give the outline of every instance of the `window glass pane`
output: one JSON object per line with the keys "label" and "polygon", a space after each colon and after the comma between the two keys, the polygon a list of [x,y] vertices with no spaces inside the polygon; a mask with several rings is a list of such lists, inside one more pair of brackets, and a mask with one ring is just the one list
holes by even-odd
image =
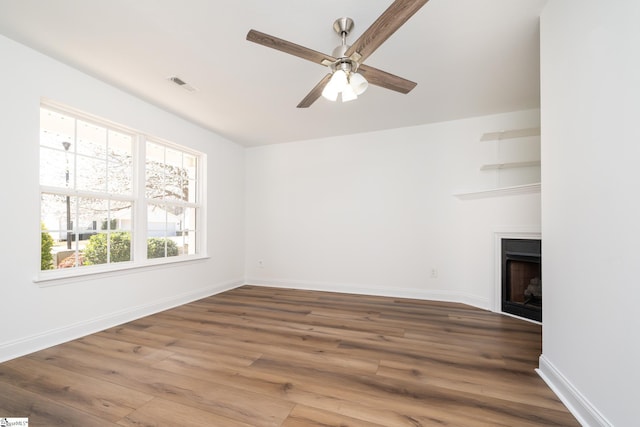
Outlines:
{"label": "window glass pane", "polygon": [[165,163],[172,169],[182,169],[182,152],[171,148],[166,148],[165,157]]}
{"label": "window glass pane", "polygon": [[171,257],[180,255],[179,249],[177,245],[173,240],[169,239],[167,239],[167,257]]}
{"label": "window glass pane", "polygon": [[147,211],[147,228],[149,237],[166,237],[167,233],[167,213],[163,205],[157,205],[149,204]]}
{"label": "window glass pane", "polygon": [[114,231],[128,231],[132,230],[133,220],[133,206],[131,202],[121,201],[112,201],[110,203],[110,209],[109,222],[105,219],[103,222],[104,229],[108,229]]}
{"label": "window glass pane", "polygon": [[149,205],[147,218],[148,224],[147,254],[148,258],[158,258],[179,255],[179,244],[182,245],[181,233],[178,228],[181,221],[184,208],[164,205]]}
{"label": "window glass pane", "polygon": [[166,257],[166,238],[152,237],[148,237],[147,242],[147,258],[150,259],[162,258]]}
{"label": "window glass pane", "polygon": [[[176,229],[176,237],[171,239],[178,245],[179,254],[196,254],[195,234],[196,212],[196,208],[186,207],[181,209],[180,214],[177,218]],[[179,211],[175,211],[176,215]]]}
{"label": "window glass pane", "polygon": [[182,231],[182,240],[181,245],[179,248],[181,254],[188,255],[192,255],[197,253],[196,240],[196,231]]}
{"label": "window glass pane", "polygon": [[152,161],[157,162],[163,164],[164,160],[165,151],[164,146],[151,142],[147,142],[146,147],[146,157],[147,161]]}
{"label": "window glass pane", "polygon": [[67,227],[67,208],[66,197],[61,195],[47,194],[46,193],[41,195],[41,222],[45,229],[48,230],[56,241],[60,241],[65,239]]}
{"label": "window glass pane", "polygon": [[73,168],[69,167],[67,176],[67,161],[73,161],[72,156],[65,152],[45,147],[40,147],[40,181],[41,185],[61,187],[64,188],[72,188],[74,180]]}
{"label": "window glass pane", "polygon": [[64,150],[62,143],[67,142],[71,143],[75,138],[75,119],[69,116],[46,109],[42,108],[40,114],[40,145],[60,150]]}
{"label": "window glass pane", "polygon": [[107,129],[103,127],[90,123],[84,121],[78,120],[77,125],[77,145],[76,150],[78,154],[95,157],[103,159],[106,158]]}
{"label": "window glass pane", "polygon": [[110,262],[113,263],[130,261],[132,259],[131,254],[131,232],[115,232],[109,234],[109,248]]}
{"label": "window glass pane", "polygon": [[186,171],[182,166],[182,153],[167,147],[166,156],[166,162],[164,166],[164,181],[165,189],[164,198],[168,200],[187,200],[188,196],[186,192]]}
{"label": "window glass pane", "polygon": [[197,197],[197,193],[196,180],[194,179],[188,179],[184,181],[184,188],[185,196],[184,200],[188,202],[195,203],[198,201]]}
{"label": "window glass pane", "polygon": [[84,248],[82,255],[84,265],[96,265],[105,264],[108,262],[109,244],[109,235],[106,233],[98,233],[92,235]]}
{"label": "window glass pane", "polygon": [[106,161],[82,156],[78,156],[77,166],[76,187],[79,190],[86,190],[91,191],[106,192],[107,188],[106,171]]}
{"label": "window glass pane", "polygon": [[166,148],[165,159],[165,191],[164,198],[170,200],[187,200],[188,196],[186,189],[186,182],[187,174],[182,165],[182,152],[170,148]]}
{"label": "window glass pane", "polygon": [[146,148],[145,176],[146,180],[145,191],[145,196],[149,199],[161,200],[164,195],[164,180],[165,176],[164,155],[164,147],[153,143],[148,142]]}
{"label": "window glass pane", "polygon": [[58,252],[56,258],[55,258],[57,263],[56,268],[59,269],[75,268],[83,266],[84,260],[82,254],[78,252],[74,249],[75,250],[63,250]]}
{"label": "window glass pane", "polygon": [[[79,210],[78,211],[77,230],[79,233],[89,235],[96,234],[103,219],[107,219],[109,211],[109,201],[105,199],[95,198],[79,198],[78,205]],[[79,240],[86,240],[82,238]]]}
{"label": "window glass pane", "polygon": [[166,170],[170,173],[165,176],[164,198],[167,200],[181,200],[186,201],[188,197],[187,187],[187,183],[182,180],[181,173],[182,169],[172,169],[168,166]]}
{"label": "window glass pane", "polygon": [[114,158],[118,159],[122,159],[127,158],[131,160],[132,156],[133,139],[132,135],[127,134],[112,130],[108,130],[108,141],[109,155]]}
{"label": "window glass pane", "polygon": [[133,164],[129,161],[128,163],[124,162],[109,162],[107,173],[108,192],[112,194],[121,194],[123,195],[132,194],[133,188]]}
{"label": "window glass pane", "polygon": [[116,131],[108,130],[108,166],[107,170],[108,192],[115,194],[131,194],[133,190],[133,136]]}
{"label": "window glass pane", "polygon": [[54,251],[55,241],[51,234],[43,227],[43,229],[41,232],[41,270],[50,270],[56,268],[55,259],[55,255]]}
{"label": "window glass pane", "polygon": [[[73,232],[74,214],[76,205],[75,198],[61,195],[43,193],[41,196],[41,227],[43,231],[41,238],[41,267],[43,269],[43,260],[48,257],[42,254],[47,252],[43,245],[51,243],[51,246],[49,250],[50,258],[45,260],[46,265],[55,268],[71,268],[76,267],[82,264],[82,260],[78,256],[79,243],[78,236]],[[51,242],[46,235],[50,236],[52,240]]]}
{"label": "window glass pane", "polygon": [[77,231],[80,241],[79,246],[82,250],[84,265],[95,265],[109,263],[125,262],[131,260],[131,232],[122,230],[131,229],[132,203],[124,201],[116,201],[98,198],[80,198],[78,203],[78,222],[79,226]]}
{"label": "window glass pane", "polygon": [[196,156],[190,154],[184,153],[183,162],[183,166],[186,171],[186,176],[190,179],[195,180],[196,176],[197,166],[197,160]]}

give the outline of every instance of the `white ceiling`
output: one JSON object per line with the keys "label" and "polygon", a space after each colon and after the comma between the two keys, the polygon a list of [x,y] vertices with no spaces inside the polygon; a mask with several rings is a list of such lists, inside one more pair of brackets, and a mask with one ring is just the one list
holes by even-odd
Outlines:
{"label": "white ceiling", "polygon": [[[539,107],[539,15],[547,0],[431,0],[366,60],[366,64],[419,83],[407,96],[372,85],[357,101],[342,104],[319,99],[309,109],[297,109],[296,105],[328,71],[322,66],[245,40],[248,30],[253,29],[329,54],[341,41],[331,27],[336,17],[349,16],[356,22],[348,41],[354,41],[391,4],[392,0],[226,0],[0,0],[0,33],[97,77],[241,144],[251,146],[373,131]],[[190,94],[166,79],[177,75],[198,90]]]}

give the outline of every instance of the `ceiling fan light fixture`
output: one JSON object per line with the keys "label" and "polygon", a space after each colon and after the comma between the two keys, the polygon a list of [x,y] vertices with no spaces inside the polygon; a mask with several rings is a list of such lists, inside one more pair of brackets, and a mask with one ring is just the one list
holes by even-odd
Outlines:
{"label": "ceiling fan light fixture", "polygon": [[357,99],[357,95],[352,86],[350,85],[346,85],[342,91],[342,102],[346,102],[351,101]]}
{"label": "ceiling fan light fixture", "polygon": [[326,99],[330,101],[336,101],[338,96],[340,92],[336,90],[334,86],[330,84],[326,84],[322,92],[322,96]]}
{"label": "ceiling fan light fixture", "polygon": [[356,95],[360,95],[365,92],[368,87],[368,82],[362,74],[356,72],[351,74],[349,77],[349,83]]}
{"label": "ceiling fan light fixture", "polygon": [[336,92],[342,92],[348,84],[348,78],[346,72],[340,69],[334,72],[327,86],[332,86]]}

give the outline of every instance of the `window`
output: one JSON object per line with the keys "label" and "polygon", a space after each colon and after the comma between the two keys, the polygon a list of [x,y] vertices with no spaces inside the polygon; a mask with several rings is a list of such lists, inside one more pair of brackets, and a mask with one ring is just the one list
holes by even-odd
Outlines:
{"label": "window", "polygon": [[151,260],[162,262],[201,254],[199,218],[201,218],[200,177],[204,155],[176,145],[147,137],[135,131],[53,105],[42,104],[40,115],[41,270],[75,269],[90,272],[89,266],[104,265],[108,268],[143,265]]}
{"label": "window", "polygon": [[154,142],[148,141],[146,145],[145,188],[145,194],[147,205],[147,254],[148,258],[158,258],[197,253],[196,222],[198,208],[197,199],[197,156],[181,150]]}

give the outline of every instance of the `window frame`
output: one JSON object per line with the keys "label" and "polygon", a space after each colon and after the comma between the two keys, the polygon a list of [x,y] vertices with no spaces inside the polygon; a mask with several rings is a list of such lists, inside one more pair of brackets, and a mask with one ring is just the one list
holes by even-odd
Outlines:
{"label": "window frame", "polygon": [[[162,139],[94,115],[42,98],[38,110],[39,114],[45,109],[69,116],[79,120],[132,136],[132,158],[131,195],[124,195],[120,193],[108,193],[111,189],[107,186],[104,192],[65,187],[60,187],[42,184],[40,175],[42,162],[41,143],[40,135],[42,128],[39,120],[38,147],[39,147],[38,178],[39,218],[38,222],[39,242],[41,238],[42,204],[42,196],[46,194],[75,197],[85,197],[128,202],[132,204],[131,247],[131,260],[92,265],[86,265],[70,268],[57,268],[50,270],[42,270],[40,264],[40,255],[38,256],[37,273],[33,281],[41,286],[60,283],[66,279],[81,278],[97,274],[102,275],[119,274],[128,270],[143,268],[153,268],[208,258],[206,232],[206,173],[207,161],[206,154],[186,146]],[[171,205],[187,206],[195,210],[195,222],[194,226],[196,250],[194,254],[181,254],[156,258],[147,258],[148,227],[147,222],[148,200],[146,196],[146,151],[147,141],[195,157],[197,162],[195,177],[196,185],[194,202],[171,201]],[[78,155],[74,152],[74,161]]]}

